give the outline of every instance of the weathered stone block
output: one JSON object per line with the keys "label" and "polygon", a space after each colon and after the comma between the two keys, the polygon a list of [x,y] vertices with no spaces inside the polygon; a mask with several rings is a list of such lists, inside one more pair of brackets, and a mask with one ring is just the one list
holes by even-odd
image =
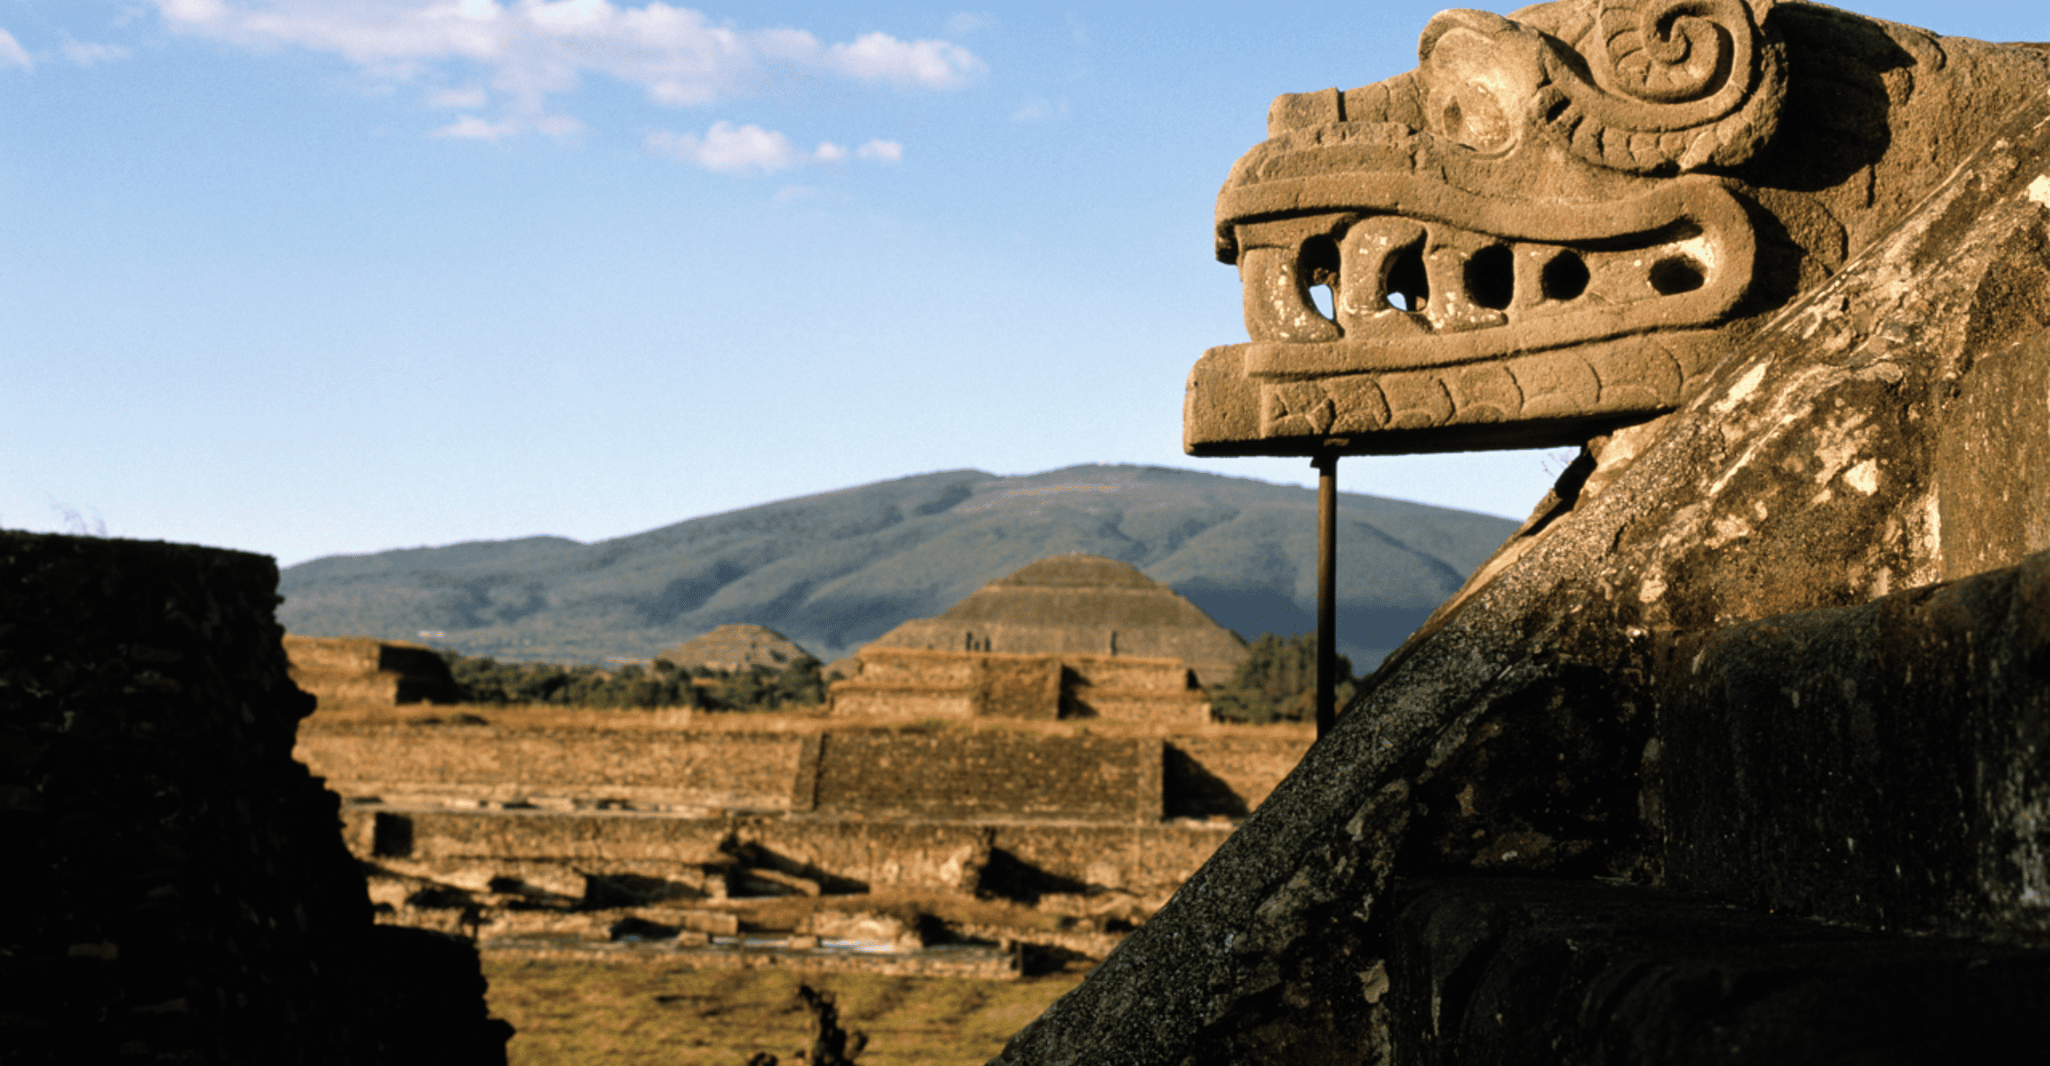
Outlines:
{"label": "weathered stone block", "polygon": [[643,861],[679,865],[718,864],[729,858],[721,848],[732,825],[724,818],[682,818],[624,812],[599,811],[570,814],[546,811],[380,810],[369,804],[348,808],[348,819],[405,823],[408,851],[390,857],[436,862],[473,858],[486,859],[628,863]]}
{"label": "weathered stone block", "polygon": [[[1938,439],[1935,460],[1944,577],[1953,579],[2016,563],[2026,554],[2050,547],[2050,497],[2041,484],[2042,471],[2050,470],[2050,332],[2037,332],[2015,345],[1983,355],[1956,383],[1946,383],[1954,392],[1944,410],[1945,431]],[[2025,259],[2017,271],[2003,271],[1987,278],[1986,302],[2005,295],[2011,317],[1996,321],[2002,329],[2050,327],[2050,239],[2039,230],[2027,236],[2037,245],[2033,262]]]}
{"label": "weathered stone block", "polygon": [[322,704],[355,703],[394,705],[426,701],[445,702],[455,699],[457,689],[446,660],[425,645],[365,638],[324,638],[286,634],[284,644],[291,666],[290,677],[301,689],[316,697]]}
{"label": "weathered stone block", "polygon": [[1395,1064],[1408,1066],[1655,1066],[1838,1063],[1882,1066],[1941,1063],[2038,1064],[2050,1042],[2050,953],[1951,940],[1867,935],[1808,921],[1752,913],[1629,887],[1589,882],[1490,879],[1422,883],[1398,892],[1387,967],[1360,974],[1360,994],[1388,1010]]}
{"label": "weathered stone block", "polygon": [[2050,944],[2050,699],[2050,553],[2039,553],[2013,568],[1889,596],[1861,606],[1779,616],[1679,640],[1661,673],[1656,768],[1647,786],[1663,817],[1666,879],[1670,885],[1770,908],[1887,929],[1917,929]]}
{"label": "weathered stone block", "polygon": [[1309,734],[1293,736],[1189,736],[1169,738],[1164,755],[1164,786],[1167,816],[1191,817],[1220,816],[1242,818],[1259,805],[1301,760],[1315,738]]}
{"label": "weathered stone block", "polygon": [[823,737],[815,804],[821,814],[875,817],[1055,819],[1155,822],[1162,817],[1160,740],[1095,736],[952,732],[937,735],[840,732]]}

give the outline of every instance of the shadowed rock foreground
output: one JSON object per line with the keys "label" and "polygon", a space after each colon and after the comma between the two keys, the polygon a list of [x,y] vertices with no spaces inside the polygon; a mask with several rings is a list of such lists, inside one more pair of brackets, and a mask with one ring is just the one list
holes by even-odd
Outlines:
{"label": "shadowed rock foreground", "polygon": [[0,532],[0,838],[14,870],[10,904],[0,925],[0,983],[9,996],[0,1021],[0,1057],[11,1063],[144,1062],[362,1064],[502,1064],[509,1027],[486,1016],[476,948],[467,942],[424,931],[374,926],[363,877],[336,833],[339,800],[291,756],[296,725],[314,706],[290,681],[274,611],[276,570],[267,557],[190,546]]}

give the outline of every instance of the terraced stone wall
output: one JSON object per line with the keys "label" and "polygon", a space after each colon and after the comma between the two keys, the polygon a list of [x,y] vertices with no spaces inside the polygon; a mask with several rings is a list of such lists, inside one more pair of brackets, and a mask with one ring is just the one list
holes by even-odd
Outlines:
{"label": "terraced stone wall", "polygon": [[295,755],[351,798],[378,797],[391,802],[459,800],[499,804],[575,807],[620,806],[643,810],[789,810],[801,798],[797,791],[808,759],[815,764],[817,738],[798,734],[689,732],[679,730],[511,729],[483,725],[336,723],[302,729]]}
{"label": "terraced stone wall", "polygon": [[1244,817],[1285,777],[1309,746],[1307,736],[1196,735],[1151,739],[1091,735],[960,731],[829,730],[823,733],[731,732],[686,728],[527,728],[419,723],[318,722],[302,727],[295,754],[344,796],[403,807],[440,805],[678,813],[787,812],[830,816],[1155,821],[1165,817]]}

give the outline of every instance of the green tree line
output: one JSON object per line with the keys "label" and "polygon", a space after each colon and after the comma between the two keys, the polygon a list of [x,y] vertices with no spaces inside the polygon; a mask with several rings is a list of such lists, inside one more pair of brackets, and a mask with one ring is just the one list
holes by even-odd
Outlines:
{"label": "green tree line", "polygon": [[[697,665],[687,669],[659,660],[650,667],[631,665],[608,671],[595,666],[500,662],[488,657],[445,652],[459,702],[496,705],[526,704],[631,709],[693,708],[711,711],[763,711],[824,704],[829,682],[818,659],[803,655],[780,670],[758,665],[730,672]],[[1262,633],[1249,645],[1249,654],[1228,683],[1210,689],[1213,714],[1221,720],[1254,723],[1313,720],[1316,679],[1315,635],[1284,637]],[[1358,687],[1349,659],[1341,654],[1337,661],[1339,706],[1343,707]]]}
{"label": "green tree line", "polygon": [[[1261,634],[1249,645],[1249,655],[1227,684],[1210,689],[1213,715],[1221,720],[1257,723],[1313,720],[1317,673],[1316,640],[1314,633],[1285,638],[1270,634]],[[1336,661],[1338,707],[1342,709],[1358,688],[1349,659],[1340,654]]]}
{"label": "green tree line", "polygon": [[730,672],[701,666],[685,669],[660,659],[647,668],[634,664],[608,671],[595,666],[536,663],[502,663],[489,657],[443,652],[455,685],[457,702],[481,704],[530,704],[629,709],[695,708],[713,711],[757,711],[824,704],[829,679],[822,674],[822,663],[812,656],[802,656],[778,670],[758,665]]}

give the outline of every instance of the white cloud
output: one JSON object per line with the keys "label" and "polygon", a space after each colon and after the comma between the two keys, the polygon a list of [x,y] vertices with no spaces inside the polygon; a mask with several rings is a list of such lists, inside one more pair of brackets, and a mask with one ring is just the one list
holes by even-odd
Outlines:
{"label": "white cloud", "polygon": [[29,54],[7,30],[0,28],[0,68],[13,66],[26,70],[34,70],[34,61]]}
{"label": "white cloud", "polygon": [[69,61],[79,66],[88,67],[125,60],[132,55],[131,50],[121,46],[68,40],[60,48],[60,53]]}
{"label": "white cloud", "polygon": [[900,161],[903,153],[902,143],[877,139],[866,142],[856,151],[860,158],[892,163]]}
{"label": "white cloud", "polygon": [[833,45],[830,50],[834,67],[857,79],[893,82],[900,85],[933,88],[952,88],[963,84],[981,65],[973,54],[957,45],[937,40],[906,42],[879,32],[863,34],[853,42]]}
{"label": "white cloud", "polygon": [[727,173],[768,172],[791,168],[801,160],[785,135],[750,124],[737,127],[722,121],[714,123],[703,137],[687,133],[659,132],[649,135],[645,143],[651,151],[710,170]]}
{"label": "white cloud", "polygon": [[823,141],[810,154],[799,151],[784,134],[752,124],[737,126],[719,120],[702,135],[662,131],[647,135],[644,144],[650,152],[713,171],[732,174],[765,174],[813,163],[838,163],[852,155],[864,159],[894,162],[901,157],[903,147],[895,142],[871,140],[851,152],[843,146]]}
{"label": "white cloud", "polygon": [[699,105],[763,88],[781,78],[820,74],[903,88],[945,90],[965,84],[985,66],[971,51],[945,40],[906,40],[878,31],[830,45],[798,29],[748,30],[713,22],[701,12],[657,0],[634,6],[603,0],[151,0],[172,27],[253,48],[291,47],[341,56],[375,78],[402,82],[431,73],[446,81],[470,81],[476,73],[506,110],[499,122],[541,130],[546,98],[575,89],[584,75],[598,75],[637,86],[652,100],[667,105]]}
{"label": "white cloud", "polygon": [[227,14],[228,10],[223,0],[156,0],[166,17],[177,21],[194,22],[204,22],[220,18]]}
{"label": "white cloud", "polygon": [[463,115],[454,122],[435,131],[437,137],[494,141],[516,134],[521,129],[516,122],[490,122],[473,115]]}

